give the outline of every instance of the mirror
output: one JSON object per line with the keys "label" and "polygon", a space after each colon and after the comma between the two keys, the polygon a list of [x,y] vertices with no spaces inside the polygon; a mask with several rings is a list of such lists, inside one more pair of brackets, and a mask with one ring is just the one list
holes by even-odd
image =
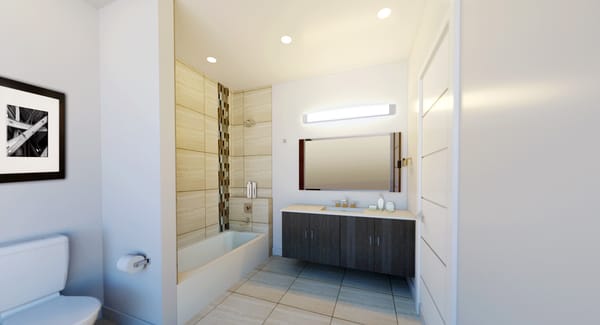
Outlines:
{"label": "mirror", "polygon": [[299,139],[299,190],[352,190],[401,192],[401,133],[395,133],[391,134],[333,138],[305,139]]}

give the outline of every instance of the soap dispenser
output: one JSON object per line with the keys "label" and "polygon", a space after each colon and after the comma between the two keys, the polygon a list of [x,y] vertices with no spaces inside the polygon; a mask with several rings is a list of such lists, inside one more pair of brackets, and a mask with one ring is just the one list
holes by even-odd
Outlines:
{"label": "soap dispenser", "polygon": [[380,195],[380,196],[377,202],[377,206],[378,210],[382,210],[384,209],[384,205],[385,201],[384,202],[383,196]]}

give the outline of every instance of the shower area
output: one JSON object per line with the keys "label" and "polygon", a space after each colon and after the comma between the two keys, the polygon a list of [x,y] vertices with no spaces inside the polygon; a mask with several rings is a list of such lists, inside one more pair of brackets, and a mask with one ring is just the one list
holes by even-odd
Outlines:
{"label": "shower area", "polygon": [[[200,72],[180,61],[176,61],[176,161],[178,276],[178,319],[181,324],[191,321],[212,301],[218,297],[269,256],[272,245],[271,154],[271,88],[233,93],[225,86],[210,79]],[[247,182],[254,182],[257,188],[254,196],[247,197],[246,186]]]}

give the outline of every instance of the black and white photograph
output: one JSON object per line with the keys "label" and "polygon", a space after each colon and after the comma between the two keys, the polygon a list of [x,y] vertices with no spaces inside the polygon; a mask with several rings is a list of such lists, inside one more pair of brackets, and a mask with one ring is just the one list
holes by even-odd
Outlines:
{"label": "black and white photograph", "polygon": [[14,105],[7,105],[7,155],[10,157],[39,157],[48,158],[48,112]]}
{"label": "black and white photograph", "polygon": [[57,179],[65,179],[65,109],[66,97],[64,93],[15,80],[0,77],[0,183]]}

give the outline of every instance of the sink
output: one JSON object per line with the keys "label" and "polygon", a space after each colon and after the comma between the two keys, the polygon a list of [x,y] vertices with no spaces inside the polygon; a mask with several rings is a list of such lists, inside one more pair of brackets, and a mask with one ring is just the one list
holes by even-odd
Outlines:
{"label": "sink", "polygon": [[364,208],[358,208],[342,207],[324,206],[326,207],[322,208],[322,211],[334,211],[353,212],[362,212],[366,209]]}

